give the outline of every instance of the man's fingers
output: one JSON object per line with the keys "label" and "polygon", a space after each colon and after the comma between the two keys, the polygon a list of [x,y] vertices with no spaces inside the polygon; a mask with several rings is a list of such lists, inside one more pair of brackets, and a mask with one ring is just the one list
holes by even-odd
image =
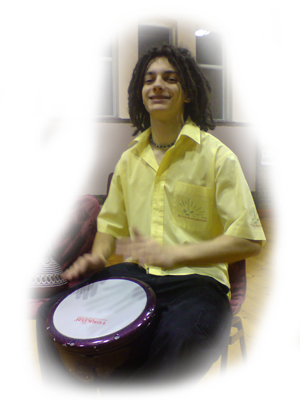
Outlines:
{"label": "man's fingers", "polygon": [[134,249],[139,248],[135,246],[139,246],[141,244],[149,241],[149,238],[142,235],[135,225],[134,227],[133,225],[132,230],[133,237],[129,237],[121,238],[116,240],[116,254],[120,255],[124,255],[124,253],[128,254],[129,253]]}
{"label": "man's fingers", "polygon": [[100,269],[105,267],[106,261],[103,257],[97,255],[87,254],[83,254],[85,255],[79,257],[68,269],[61,274],[61,277],[70,281],[76,279],[80,278],[84,274],[94,270]]}
{"label": "man's fingers", "polygon": [[86,269],[86,263],[82,256],[80,257],[61,275],[62,277],[63,278],[69,280],[77,279],[82,275],[83,275]]}

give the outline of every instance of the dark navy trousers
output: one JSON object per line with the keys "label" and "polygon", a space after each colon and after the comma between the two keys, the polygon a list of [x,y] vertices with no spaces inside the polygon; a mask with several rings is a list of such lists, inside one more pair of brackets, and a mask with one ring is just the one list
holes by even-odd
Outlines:
{"label": "dark navy trousers", "polygon": [[150,382],[157,381],[168,382],[172,381],[177,382],[191,379],[198,381],[211,367],[213,363],[217,361],[228,342],[231,326],[232,314],[228,296],[228,288],[212,278],[195,274],[182,276],[158,276],[147,274],[144,269],[133,263],[122,263],[107,268],[103,271],[94,274],[76,286],[51,298],[39,308],[37,319],[37,341],[42,380],[51,385],[56,381],[70,382],[75,383],[74,378],[65,370],[55,349],[46,334],[45,323],[48,313],[56,301],[61,297],[81,286],[103,279],[111,277],[125,277],[138,279],[149,285],[155,292],[157,299],[157,309],[158,321],[150,343],[147,357],[134,373],[127,377],[127,381],[131,384],[135,382]]}

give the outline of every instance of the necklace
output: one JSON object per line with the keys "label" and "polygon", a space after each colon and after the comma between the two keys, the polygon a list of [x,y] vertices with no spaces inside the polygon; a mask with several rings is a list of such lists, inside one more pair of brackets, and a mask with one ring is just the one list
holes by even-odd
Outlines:
{"label": "necklace", "polygon": [[154,142],[152,136],[152,132],[150,135],[150,141],[156,148],[160,148],[160,149],[164,148],[168,148],[174,145],[176,141],[176,139],[173,143],[166,145],[158,145]]}

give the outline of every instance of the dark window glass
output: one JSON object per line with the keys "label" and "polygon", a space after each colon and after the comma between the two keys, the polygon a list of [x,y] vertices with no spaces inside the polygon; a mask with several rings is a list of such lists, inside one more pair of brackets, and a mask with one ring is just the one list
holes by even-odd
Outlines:
{"label": "dark window glass", "polygon": [[169,28],[153,26],[138,26],[138,48],[139,56],[147,51],[154,46],[158,47],[164,44],[170,44],[170,30]]}
{"label": "dark window glass", "polygon": [[76,39],[76,50],[77,58],[85,56],[112,57],[112,23],[100,21],[98,25],[87,25],[80,21],[80,35]]}
{"label": "dark window glass", "polygon": [[196,35],[196,59],[198,64],[204,64],[217,65],[221,66],[223,64],[222,59],[222,40],[220,34],[211,32],[211,33],[205,36],[197,37]]}
{"label": "dark window glass", "polygon": [[218,69],[208,69],[202,68],[202,70],[204,74],[209,81],[212,90],[211,97],[211,104],[212,108],[213,116],[216,119],[223,119],[223,71]]}
{"label": "dark window glass", "polygon": [[78,114],[89,115],[113,115],[113,104],[112,81],[112,62],[96,61],[85,61],[79,61],[77,67],[78,83]]}

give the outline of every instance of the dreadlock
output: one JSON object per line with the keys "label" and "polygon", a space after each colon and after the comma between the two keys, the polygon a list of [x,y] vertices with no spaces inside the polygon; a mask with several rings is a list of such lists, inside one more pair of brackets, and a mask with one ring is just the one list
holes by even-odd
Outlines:
{"label": "dreadlock", "polygon": [[208,81],[194,59],[189,50],[180,47],[176,48],[170,45],[164,45],[160,48],[154,47],[141,56],[138,61],[133,72],[131,81],[128,88],[128,100],[129,114],[132,124],[136,129],[132,136],[134,136],[150,127],[150,116],[143,103],[142,96],[142,90],[144,83],[144,77],[148,66],[151,60],[160,57],[165,57],[174,67],[178,73],[181,86],[184,92],[188,95],[190,102],[185,104],[184,116],[184,120],[190,117],[192,121],[204,131],[212,130],[216,127],[213,119],[210,102],[211,87]]}

